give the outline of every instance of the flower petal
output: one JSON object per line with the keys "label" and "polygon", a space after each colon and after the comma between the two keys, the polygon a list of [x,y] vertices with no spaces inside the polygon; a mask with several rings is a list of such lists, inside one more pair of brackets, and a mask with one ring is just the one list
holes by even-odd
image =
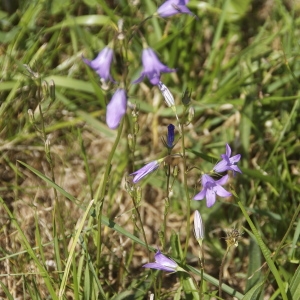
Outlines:
{"label": "flower petal", "polygon": [[229,145],[230,144],[226,144],[226,154],[229,158],[231,154],[231,149]]}
{"label": "flower petal", "polygon": [[226,160],[222,159],[224,160],[222,160],[218,163],[216,165],[213,170],[217,173],[221,173],[227,170],[228,165]]}
{"label": "flower petal", "polygon": [[172,272],[177,271],[173,268],[167,267],[159,264],[157,263],[146,263],[148,264],[143,265],[143,267],[148,268],[156,269],[165,271],[170,272]]}
{"label": "flower petal", "polygon": [[241,158],[241,156],[242,155],[238,154],[233,156],[229,159],[231,164],[233,164],[239,162]]}
{"label": "flower petal", "polygon": [[158,168],[160,164],[159,162],[155,160],[145,165],[145,166],[138,170],[130,174],[131,175],[135,175],[135,177],[133,179],[133,183],[137,183],[140,180],[145,176],[150,173],[154,171]]}
{"label": "flower petal", "polygon": [[159,249],[155,255],[155,261],[159,264],[164,265],[162,266],[169,267],[175,269],[176,269],[177,265],[178,266],[176,262],[167,257],[160,252],[160,250]]}
{"label": "flower petal", "polygon": [[206,188],[203,188],[199,193],[194,196],[193,200],[203,200],[206,196]]}
{"label": "flower petal", "polygon": [[211,188],[212,189],[207,189],[206,194],[206,204],[208,208],[214,205],[214,204],[216,200],[216,195],[213,189]]}
{"label": "flower petal", "polygon": [[231,168],[234,172],[237,172],[242,174],[242,172],[237,165],[232,165]]}
{"label": "flower petal", "polygon": [[217,185],[214,190],[215,190],[215,192],[218,196],[223,197],[228,197],[232,196],[232,194],[224,189],[222,186],[218,185]]}
{"label": "flower petal", "polygon": [[226,184],[227,180],[228,181],[228,174],[224,176],[223,177],[216,181],[214,182],[219,185],[223,185]]}

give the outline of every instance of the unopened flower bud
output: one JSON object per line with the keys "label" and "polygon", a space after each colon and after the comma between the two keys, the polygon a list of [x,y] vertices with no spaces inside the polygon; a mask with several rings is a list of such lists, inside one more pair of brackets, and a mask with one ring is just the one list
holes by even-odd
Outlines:
{"label": "unopened flower bud", "polygon": [[166,104],[170,107],[176,106],[175,105],[175,101],[173,96],[167,87],[160,81],[159,80],[158,86],[165,100]]}
{"label": "unopened flower bud", "polygon": [[33,124],[35,121],[34,114],[32,110],[33,109],[28,109],[28,114],[30,122],[31,123]]}
{"label": "unopened flower bud", "polygon": [[52,101],[54,101],[56,97],[55,90],[55,84],[54,80],[50,80],[50,85],[49,83],[50,87],[50,97]]}
{"label": "unopened flower bud", "polygon": [[42,90],[44,99],[48,97],[49,95],[49,91],[48,82],[44,80],[42,83]]}
{"label": "unopened flower bud", "polygon": [[183,93],[182,98],[182,102],[184,106],[188,106],[190,104],[191,100],[191,93],[187,88]]}
{"label": "unopened flower bud", "polygon": [[51,159],[50,148],[50,140],[48,137],[45,142],[45,148],[46,158],[49,163],[51,163]]}
{"label": "unopened flower bud", "polygon": [[139,131],[139,125],[140,124],[136,123],[134,125],[134,134],[136,135]]}
{"label": "unopened flower bud", "polygon": [[124,21],[123,19],[119,19],[118,22],[118,39],[120,40],[124,40],[125,37],[123,31],[123,27]]}
{"label": "unopened flower bud", "polygon": [[161,230],[158,231],[158,236],[161,244],[164,245],[164,232]]}
{"label": "unopened flower bud", "polygon": [[130,150],[133,150],[133,138],[132,134],[128,134],[128,138],[127,136],[128,140],[128,143]]}
{"label": "unopened flower bud", "polygon": [[202,245],[202,241],[204,238],[204,226],[201,215],[200,214],[198,210],[196,210],[194,216],[194,231],[195,237],[199,244]]}
{"label": "unopened flower bud", "polygon": [[175,165],[174,169],[173,167],[173,176],[176,178],[178,175],[178,165]]}
{"label": "unopened flower bud", "polygon": [[142,198],[142,189],[139,185],[136,189],[136,203],[139,204]]}
{"label": "unopened flower bud", "polygon": [[193,107],[191,107],[189,108],[188,117],[188,122],[191,123],[194,117],[195,111]]}
{"label": "unopened flower bud", "polygon": [[135,110],[135,107],[134,110],[132,112],[132,119],[134,123],[136,123],[138,119],[138,111]]}

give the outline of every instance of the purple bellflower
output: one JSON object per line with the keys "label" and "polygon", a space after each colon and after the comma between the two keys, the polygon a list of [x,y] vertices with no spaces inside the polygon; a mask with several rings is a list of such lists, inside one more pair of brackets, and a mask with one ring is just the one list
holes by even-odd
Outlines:
{"label": "purple bellflower", "polygon": [[140,77],[134,81],[133,82],[133,83],[137,83],[141,82],[144,78],[146,76],[148,77],[151,83],[151,84],[156,85],[160,82],[160,73],[167,73],[176,71],[175,69],[171,69],[161,63],[154,51],[149,47],[144,49],[143,48],[142,57],[143,70],[141,73]]}
{"label": "purple bellflower", "polygon": [[218,163],[216,165],[213,170],[217,173],[222,173],[222,172],[230,170],[234,172],[235,175],[235,172],[243,173],[242,172],[239,168],[238,169],[237,162],[240,160],[241,156],[240,154],[235,155],[231,157],[230,158],[231,153],[231,149],[229,145],[227,143],[226,145],[226,153],[221,155],[222,160]]}
{"label": "purple bellflower", "polygon": [[145,165],[145,166],[138,170],[130,174],[130,175],[134,175],[133,182],[133,183],[137,183],[139,181],[144,177],[150,173],[151,173],[157,169],[159,167],[160,163],[163,160],[155,160]]}
{"label": "purple bellflower", "polygon": [[201,215],[200,214],[198,210],[196,210],[194,216],[194,232],[196,239],[200,244],[201,245],[204,238],[204,226]]}
{"label": "purple bellflower", "polygon": [[167,0],[158,8],[157,13],[160,17],[169,17],[178,14],[189,14],[193,16],[195,15],[186,7],[186,6],[189,1],[190,0]]}
{"label": "purple bellflower", "polygon": [[179,267],[177,263],[171,259],[167,257],[160,252],[160,250],[158,250],[155,255],[155,262],[153,263],[148,263],[144,265],[143,266],[143,267],[148,268],[156,269],[165,271],[169,272],[184,271],[181,267]]}
{"label": "purple bellflower", "polygon": [[111,100],[107,106],[106,117],[106,122],[109,128],[114,129],[118,127],[120,122],[122,118],[126,112],[127,104],[127,98],[125,89],[119,88],[114,94],[111,99]]}
{"label": "purple bellflower", "polygon": [[213,206],[216,200],[216,194],[221,197],[228,197],[232,195],[232,194],[224,189],[221,185],[227,184],[226,183],[228,179],[228,175],[223,176],[220,180],[215,180],[208,175],[204,174],[201,179],[202,183],[202,189],[199,193],[195,195],[193,199],[196,200],[202,200],[206,197],[206,203],[207,207],[209,207]]}
{"label": "purple bellflower", "polygon": [[100,77],[100,78],[105,80],[106,81],[110,80],[111,81],[115,83],[115,81],[112,77],[110,73],[110,67],[112,62],[113,56],[113,49],[107,46],[103,50],[99,52],[98,56],[93,60],[91,61],[83,57],[83,61],[93,69],[95,70]]}

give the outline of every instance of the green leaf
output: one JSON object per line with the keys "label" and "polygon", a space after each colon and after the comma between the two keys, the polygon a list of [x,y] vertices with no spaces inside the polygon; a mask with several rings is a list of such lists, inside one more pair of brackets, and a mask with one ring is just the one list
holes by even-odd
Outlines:
{"label": "green leaf", "polygon": [[299,263],[299,258],[296,259],[295,256],[296,251],[297,247],[297,244],[299,240],[300,232],[300,219],[298,219],[298,221],[294,235],[292,243],[291,248],[289,251],[288,256],[291,262]]}
{"label": "green leaf", "polygon": [[199,293],[196,286],[191,277],[186,274],[184,274],[182,280],[183,289],[185,293],[185,299],[197,300],[201,299],[199,297]]}
{"label": "green leaf", "polygon": [[262,281],[258,283],[251,288],[245,295],[243,299],[243,300],[247,300],[260,299],[258,298],[261,291],[261,287],[264,283],[264,281]]}
{"label": "green leaf", "polygon": [[55,86],[75,90],[91,93],[94,93],[94,91],[93,87],[91,83],[76,79],[74,79],[69,77],[54,75],[45,78],[45,81],[50,82],[48,81],[52,80],[55,82]]}
{"label": "green leaf", "polygon": [[133,292],[131,291],[126,291],[122,292],[111,298],[111,300],[116,300],[129,299],[126,297],[133,295]]}
{"label": "green leaf", "polygon": [[244,207],[240,201],[239,200],[238,204],[252,231],[258,243],[263,254],[270,269],[274,276],[279,288],[280,292],[282,296],[283,300],[288,300],[284,285],[279,273],[271,257],[271,252],[268,248],[263,241],[256,228],[252,221],[248,215]]}
{"label": "green leaf", "polygon": [[248,280],[247,281],[246,288],[246,292],[247,292],[254,287],[257,283],[262,281],[261,270],[262,261],[261,258],[261,252],[259,247],[256,242],[252,239],[250,239],[249,254],[249,260],[247,276]]}
{"label": "green leaf", "polygon": [[249,9],[249,5],[251,1],[252,0],[242,0],[244,1],[238,0],[230,0],[227,7],[226,14],[226,20],[229,21],[236,21],[242,17],[247,11]]}
{"label": "green leaf", "polygon": [[86,16],[81,16],[69,18],[45,30],[44,32],[49,32],[53,31],[57,29],[60,29],[64,27],[72,27],[80,25],[91,26],[97,26],[102,25],[113,24],[108,16],[100,15],[90,15]]}
{"label": "green leaf", "polygon": [[291,280],[290,286],[291,296],[292,294],[292,299],[300,299],[300,267],[299,265],[294,275]]}
{"label": "green leaf", "polygon": [[13,300],[15,299],[11,294],[8,289],[1,280],[0,282],[0,286],[1,284],[2,289],[6,296],[8,300]]}
{"label": "green leaf", "polygon": [[34,168],[25,163],[21,161],[18,161],[19,163],[27,168],[43,180],[47,183],[52,187],[54,188],[60,193],[70,200],[76,204],[77,204],[78,200],[55,183],[49,178]]}
{"label": "green leaf", "polygon": [[68,258],[65,269],[63,275],[64,273],[61,283],[59,291],[59,299],[64,299],[64,293],[67,282],[67,278],[68,278],[71,265],[73,259],[74,251],[75,253],[75,248],[79,239],[81,232],[85,223],[85,221],[94,202],[94,200],[91,200],[87,208],[86,209],[81,221],[80,222],[76,231],[76,233],[72,241],[71,240],[71,245]]}
{"label": "green leaf", "polygon": [[46,269],[40,261],[32,247],[31,247],[29,242],[25,234],[13,215],[2,198],[0,196],[0,202],[2,206],[5,210],[9,216],[10,219],[14,225],[21,238],[21,242],[26,251],[34,262],[40,274],[41,274],[50,295],[53,300],[58,299],[56,295],[52,279]]}

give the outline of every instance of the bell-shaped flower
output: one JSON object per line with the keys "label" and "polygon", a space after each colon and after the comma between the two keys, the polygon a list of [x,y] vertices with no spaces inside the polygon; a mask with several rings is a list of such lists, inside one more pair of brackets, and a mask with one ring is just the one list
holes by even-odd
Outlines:
{"label": "bell-shaped flower", "polygon": [[168,272],[185,271],[185,270],[178,266],[178,265],[176,262],[169,258],[164,255],[158,250],[155,255],[155,262],[153,263],[148,263],[144,265],[142,267],[155,269],[166,271]]}
{"label": "bell-shaped flower", "polygon": [[107,106],[106,115],[106,122],[109,128],[114,129],[116,129],[121,121],[122,118],[126,112],[127,104],[127,97],[125,89],[119,88],[114,94],[111,100]]}
{"label": "bell-shaped flower", "polygon": [[163,73],[167,73],[176,71],[175,69],[171,69],[161,63],[154,51],[150,48],[149,47],[144,49],[143,48],[142,57],[143,70],[141,73],[140,77],[134,81],[133,82],[133,83],[137,83],[141,82],[144,78],[146,76],[147,76],[151,83],[151,84],[156,85],[160,82],[160,74]]}
{"label": "bell-shaped flower", "polygon": [[95,70],[100,77],[100,78],[105,80],[106,81],[111,80],[109,81],[115,82],[110,73],[110,69],[113,57],[113,49],[107,46],[103,50],[99,52],[98,56],[93,60],[91,61],[83,57],[83,61],[93,69]]}
{"label": "bell-shaped flower", "polygon": [[241,158],[241,155],[239,154],[235,155],[231,157],[231,149],[229,145],[227,143],[226,145],[226,153],[221,155],[222,160],[218,163],[216,165],[213,170],[217,173],[222,173],[222,172],[230,170],[234,172],[234,173],[237,172],[242,173],[242,171],[238,168],[237,164]]}
{"label": "bell-shaped flower", "polygon": [[194,232],[196,240],[198,241],[201,246],[202,243],[203,238],[204,240],[204,226],[201,215],[200,214],[198,210],[196,210],[194,216]]}
{"label": "bell-shaped flower", "polygon": [[202,189],[199,193],[195,195],[193,199],[196,200],[202,200],[206,197],[206,203],[207,207],[209,207],[213,206],[216,200],[216,195],[220,196],[221,197],[228,197],[232,195],[231,193],[225,190],[222,186],[222,185],[227,184],[226,183],[228,179],[228,175],[223,176],[220,180],[215,180],[208,175],[204,174],[201,179],[202,183]]}
{"label": "bell-shaped flower", "polygon": [[149,163],[145,165],[145,166],[138,170],[130,174],[134,176],[133,181],[133,183],[137,183],[139,181],[144,177],[150,173],[154,172],[159,166],[162,160],[160,159],[161,160],[156,160]]}
{"label": "bell-shaped flower", "polygon": [[178,14],[189,14],[193,16],[195,15],[186,7],[186,6],[189,1],[190,0],[167,0],[158,8],[157,13],[160,17],[169,17]]}

